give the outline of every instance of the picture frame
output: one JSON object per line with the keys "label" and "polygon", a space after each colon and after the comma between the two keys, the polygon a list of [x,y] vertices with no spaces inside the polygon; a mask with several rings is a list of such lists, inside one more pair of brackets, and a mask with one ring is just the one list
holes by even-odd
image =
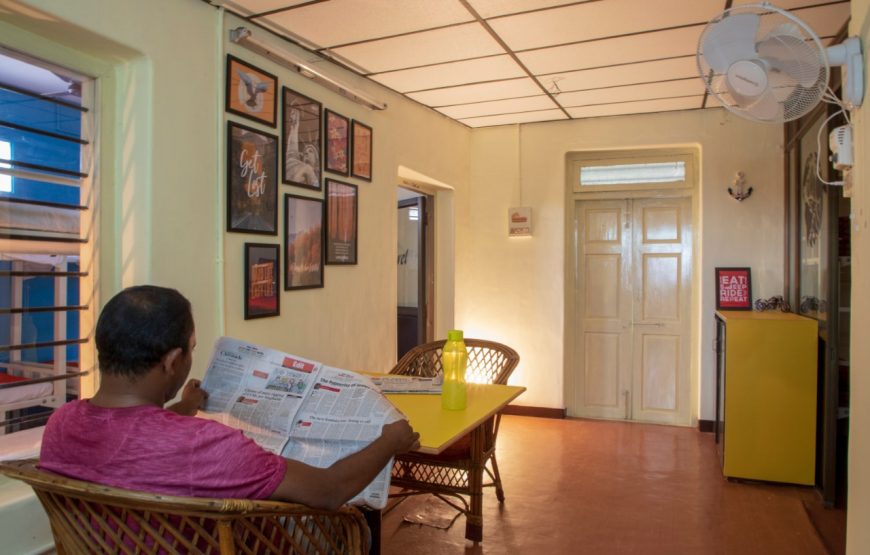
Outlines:
{"label": "picture frame", "polygon": [[326,179],[326,265],[357,265],[358,204],[358,186],[331,179]]}
{"label": "picture frame", "polygon": [[318,190],[322,190],[322,166],[321,162],[322,142],[322,104],[287,87],[282,87],[282,135],[284,147],[282,151],[282,183]]}
{"label": "picture frame", "polygon": [[278,137],[231,121],[227,124],[227,231],[269,235],[277,235],[277,201],[278,197],[277,162]]}
{"label": "picture frame", "polygon": [[262,70],[247,62],[228,54],[226,64],[226,102],[225,111],[232,113],[274,128],[277,123],[277,90],[278,80],[276,76]]}
{"label": "picture frame", "polygon": [[716,267],[715,271],[716,285],[716,310],[752,310],[751,278],[751,270],[747,267]]}
{"label": "picture frame", "polygon": [[329,172],[345,176],[349,176],[349,135],[350,119],[330,110],[325,108],[324,113],[325,140],[324,145],[324,169]]}
{"label": "picture frame", "polygon": [[324,287],[323,228],[324,209],[322,200],[308,197],[285,194],[284,261],[284,290],[319,288]]}
{"label": "picture frame", "polygon": [[357,120],[353,120],[351,126],[351,176],[360,179],[370,182],[372,181],[373,129]]}
{"label": "picture frame", "polygon": [[244,292],[244,320],[280,315],[280,290],[279,286],[280,274],[280,245],[260,243],[244,243]]}

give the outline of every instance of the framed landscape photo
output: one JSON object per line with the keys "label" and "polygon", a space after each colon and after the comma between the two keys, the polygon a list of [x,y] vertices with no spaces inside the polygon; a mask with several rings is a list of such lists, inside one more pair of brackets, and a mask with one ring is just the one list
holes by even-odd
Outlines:
{"label": "framed landscape photo", "polygon": [[284,286],[285,290],[313,288],[323,287],[324,282],[323,249],[323,221],[324,213],[322,200],[288,194],[285,194],[285,247]]}
{"label": "framed landscape photo", "polygon": [[277,77],[231,55],[227,55],[226,72],[226,111],[258,122],[276,128],[277,118]]}
{"label": "framed landscape photo", "polygon": [[345,176],[349,175],[349,119],[326,108],[325,113],[325,163],[324,170]]}
{"label": "framed landscape photo", "polygon": [[244,247],[245,269],[244,281],[245,293],[244,320],[280,315],[280,296],[279,283],[280,261],[280,246],[275,244],[245,243]]}
{"label": "framed landscape photo", "polygon": [[372,163],[373,141],[373,132],[372,128],[358,121],[354,120],[351,127],[351,135],[352,139],[351,146],[351,176],[368,181],[372,181]]}
{"label": "framed landscape photo", "polygon": [[750,268],[732,268],[715,268],[716,282],[716,308],[727,310],[752,310],[751,275]]}
{"label": "framed landscape photo", "polygon": [[357,264],[358,194],[357,186],[330,179],[326,179],[326,264],[337,265],[352,265]]}
{"label": "framed landscape photo", "polygon": [[322,141],[321,136],[322,104],[286,87],[282,87],[283,106],[282,132],[284,148],[282,153],[283,169],[283,183],[321,190],[322,176],[321,161]]}
{"label": "framed landscape photo", "polygon": [[277,160],[278,137],[232,122],[228,122],[227,157],[227,231],[272,235],[277,235],[277,201],[278,197]]}

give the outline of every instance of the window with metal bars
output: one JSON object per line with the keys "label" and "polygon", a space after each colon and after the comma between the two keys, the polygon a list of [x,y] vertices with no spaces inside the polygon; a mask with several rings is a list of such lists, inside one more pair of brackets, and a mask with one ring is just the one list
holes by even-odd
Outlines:
{"label": "window with metal bars", "polygon": [[0,48],[0,435],[42,426],[51,410],[80,395],[78,378],[91,370],[80,366],[82,348],[89,348],[89,338],[80,333],[81,312],[90,310],[89,301],[93,298],[91,272],[94,267],[93,235],[95,186],[92,179],[94,115],[92,109],[93,81],[67,70]]}

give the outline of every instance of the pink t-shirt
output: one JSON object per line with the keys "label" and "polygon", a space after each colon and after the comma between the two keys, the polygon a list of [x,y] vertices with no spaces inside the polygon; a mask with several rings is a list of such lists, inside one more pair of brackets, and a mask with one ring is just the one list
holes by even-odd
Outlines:
{"label": "pink t-shirt", "polygon": [[105,408],[94,406],[86,400],[68,402],[53,413],[47,423],[42,442],[39,466],[44,469],[78,479],[127,489],[183,496],[226,498],[266,499],[273,493],[283,478],[285,471],[285,459],[263,449],[239,431],[216,422],[178,414],[155,406],[141,406],[125,408]]}

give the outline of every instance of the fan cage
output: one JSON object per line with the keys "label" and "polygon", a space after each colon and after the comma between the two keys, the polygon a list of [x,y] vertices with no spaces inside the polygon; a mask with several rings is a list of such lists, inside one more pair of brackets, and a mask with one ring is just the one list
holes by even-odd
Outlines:
{"label": "fan cage", "polygon": [[[699,74],[704,82],[708,92],[725,108],[747,119],[765,122],[783,122],[797,119],[808,113],[822,100],[829,81],[830,69],[826,53],[826,49],[815,32],[803,21],[787,11],[766,2],[762,4],[748,4],[735,7],[724,11],[709,22],[699,37],[696,58]],[[814,54],[820,66],[813,85],[808,87],[801,85],[799,81],[782,71],[772,70],[767,72],[770,88],[781,108],[780,112],[774,117],[769,119],[758,118],[745,107],[741,107],[738,101],[730,94],[725,85],[725,74],[713,70],[704,58],[703,47],[705,38],[714,26],[728,17],[739,14],[751,14],[760,16],[759,24],[756,34],[756,44],[767,36],[771,31],[784,24],[789,24],[799,31],[808,48],[800,48],[801,52]]]}

